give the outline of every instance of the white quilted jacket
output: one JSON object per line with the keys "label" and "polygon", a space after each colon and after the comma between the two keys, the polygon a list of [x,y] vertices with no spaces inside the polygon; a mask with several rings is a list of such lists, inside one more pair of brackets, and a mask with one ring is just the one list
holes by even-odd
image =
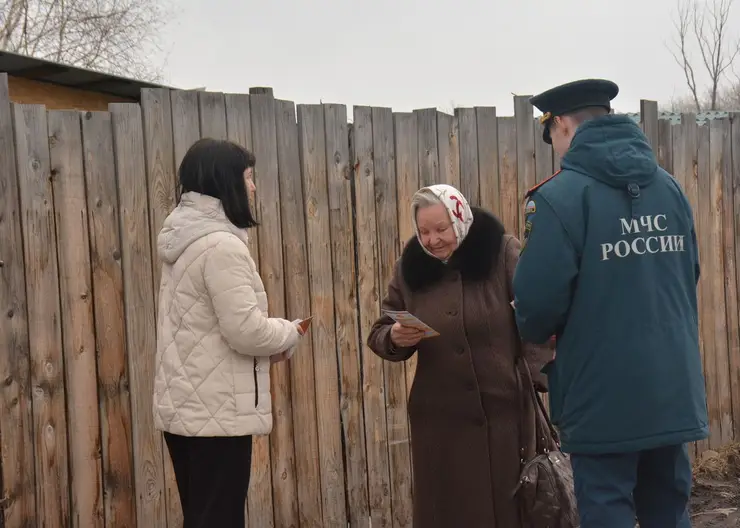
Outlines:
{"label": "white quilted jacket", "polygon": [[183,195],[179,205],[167,218],[157,240],[158,252],[163,263],[159,299],[158,330],[153,408],[156,429],[184,436],[231,436],[268,434],[272,428],[270,385],[270,356],[292,348],[300,337],[293,322],[267,316],[267,299],[262,281],[248,250],[246,230],[236,228],[227,218],[218,199],[192,192]]}

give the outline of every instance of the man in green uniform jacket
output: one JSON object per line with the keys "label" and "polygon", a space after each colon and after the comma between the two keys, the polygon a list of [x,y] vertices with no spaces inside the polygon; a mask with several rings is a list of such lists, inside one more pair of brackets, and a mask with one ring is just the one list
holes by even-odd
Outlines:
{"label": "man in green uniform jacket", "polygon": [[524,341],[542,343],[556,336],[557,357],[543,369],[548,375],[552,418],[560,430],[563,450],[571,455],[582,528],[634,528],[636,515],[642,528],[690,528],[687,506],[691,487],[691,468],[685,443],[708,437],[708,422],[703,374],[699,349],[696,286],[700,274],[692,209],[676,180],[659,166],[645,135],[630,117],[610,114],[610,102],[618,93],[617,85],[607,80],[585,80],[559,86],[532,98],[531,103],[543,112],[544,138],[561,157],[561,171],[528,192],[525,209],[525,241],[513,282],[517,326]]}

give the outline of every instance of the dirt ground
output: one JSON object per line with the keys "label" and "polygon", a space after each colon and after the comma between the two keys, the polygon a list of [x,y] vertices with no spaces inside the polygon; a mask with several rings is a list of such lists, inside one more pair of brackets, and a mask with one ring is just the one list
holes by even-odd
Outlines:
{"label": "dirt ground", "polygon": [[694,476],[694,487],[692,495],[691,506],[692,528],[740,528],[740,444],[735,444],[714,452],[710,451],[704,454],[701,460],[695,463]]}

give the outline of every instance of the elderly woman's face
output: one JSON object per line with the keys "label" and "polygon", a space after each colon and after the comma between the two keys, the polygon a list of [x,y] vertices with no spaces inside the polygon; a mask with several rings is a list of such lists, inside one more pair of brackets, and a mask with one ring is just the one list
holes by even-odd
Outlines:
{"label": "elderly woman's face", "polygon": [[424,247],[437,258],[445,260],[452,254],[457,247],[457,241],[452,222],[450,220],[447,210],[443,204],[438,204],[418,209],[416,221],[419,232],[419,236]]}

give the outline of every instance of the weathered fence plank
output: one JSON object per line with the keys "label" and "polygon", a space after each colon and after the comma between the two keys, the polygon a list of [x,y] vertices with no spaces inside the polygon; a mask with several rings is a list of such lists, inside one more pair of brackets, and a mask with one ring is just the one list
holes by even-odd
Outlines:
{"label": "weathered fence plank", "polygon": [[[680,123],[673,132],[673,152],[672,156],[674,168],[674,176],[682,186],[693,211],[695,225],[697,234],[702,233],[702,220],[699,206],[698,183],[698,129],[696,119],[693,114],[683,114]],[[703,337],[704,333],[701,315],[703,311],[703,280],[700,281],[697,288],[697,304],[699,308],[699,341],[701,357],[703,363],[706,347]],[[708,440],[695,443],[693,450],[703,451],[708,445]],[[700,265],[703,269],[704,263],[700,253]],[[701,249],[701,241],[698,240],[699,245]]]}
{"label": "weathered fence plank", "polygon": [[177,170],[186,152],[197,140],[201,138],[198,99],[198,92],[191,91],[174,90],[170,92],[173,138],[174,158],[174,165]]}
{"label": "weathered fence plank", "polygon": [[[394,136],[393,117],[391,109],[372,108],[373,166],[375,178],[375,208],[377,225],[378,269],[378,308],[382,300],[384,286],[391,280],[396,261],[399,255],[397,184],[394,156]],[[411,526],[412,518],[411,488],[410,437],[406,401],[407,390],[404,363],[385,361],[383,365],[385,382],[387,437],[390,479],[390,492],[393,528]]]}
{"label": "weathered fence plank", "polygon": [[31,397],[30,357],[24,258],[21,223],[24,216],[20,207],[13,126],[6,74],[0,72],[0,175],[0,236],[0,351],[0,381],[0,409],[1,459],[0,463],[3,505],[0,509],[0,519],[4,516],[6,527],[35,526],[40,522],[36,512],[33,421]]}
{"label": "weathered fence plank", "polygon": [[501,211],[500,218],[508,233],[518,235],[519,217],[522,212],[520,203],[518,199],[519,187],[517,172],[516,122],[514,117],[498,117],[499,156],[500,193]]}
{"label": "weathered fence plank", "polygon": [[460,176],[459,143],[459,134],[457,118],[453,116],[441,112],[437,112],[438,152],[440,176],[440,181],[458,188],[461,186]]}
{"label": "weathered fence plank", "polygon": [[157,237],[165,219],[176,206],[176,180],[174,164],[174,151],[171,108],[169,91],[165,89],[144,89],[141,95],[141,106],[143,121],[144,143],[146,158],[146,169],[152,254],[155,310],[158,305],[158,295],[161,272],[161,262],[157,255]]}
{"label": "weathered fence plank", "polygon": [[[174,164],[174,150],[170,94],[168,89],[144,89],[141,93],[141,106],[142,110],[147,181],[152,259],[152,275],[155,312],[158,316],[159,288],[161,277],[161,262],[157,250],[157,238],[166,218],[176,205],[177,187]],[[174,470],[164,439],[162,439],[166,513],[169,526],[182,526],[183,517]]]}
{"label": "weathered fence plank", "polygon": [[208,92],[198,91],[198,102],[200,121],[201,136],[216,139],[227,139],[227,126],[225,102],[224,94],[217,92]]}
{"label": "weathered fence plank", "polygon": [[[386,444],[387,432],[385,409],[385,395],[383,361],[367,347],[366,342],[371,328],[379,314],[379,288],[377,280],[378,258],[378,239],[375,203],[375,177],[373,153],[373,125],[371,107],[356,107],[354,111],[352,146],[353,166],[355,167],[356,247],[358,267],[357,272],[359,284],[358,307],[360,316],[360,338],[362,349],[362,367],[363,399],[365,415],[365,431],[367,454],[367,470],[372,526],[392,526],[391,514],[388,452]],[[419,124],[420,160],[422,178],[427,184],[436,182],[436,118],[433,125],[430,118],[431,112],[423,111],[417,116]],[[434,133],[429,132],[433,126]]]}
{"label": "weathered fence plank", "polygon": [[59,297],[59,275],[48,140],[47,115],[44,107],[39,105],[13,105],[18,175],[24,244],[29,333],[33,402],[37,516],[49,527],[66,527],[71,524],[68,461],[68,434],[65,403],[63,351]]}
{"label": "weathered fence plank", "polygon": [[417,118],[419,169],[420,184],[426,186],[441,183],[440,175],[438,145],[437,119],[436,118],[437,110],[432,108],[413,111]]}
{"label": "weathered fence plank", "polygon": [[252,140],[250,97],[248,94],[224,94],[225,102],[227,133],[227,138],[232,141],[250,150],[251,150]]}
{"label": "weathered fence plank", "polygon": [[[254,178],[261,197],[258,218],[264,233],[271,233],[269,237],[260,237],[260,271],[268,297],[270,316],[284,316],[284,294],[282,264],[282,239],[280,234],[279,198],[275,112],[274,98],[269,94],[250,95],[251,129],[260,133],[253,133],[253,149],[257,162],[254,172]],[[274,526],[273,469],[287,461],[283,458],[278,462],[272,462],[272,457],[278,455],[267,437],[254,437],[253,458],[251,479],[249,499],[249,519],[251,525],[269,528]],[[273,395],[278,391],[286,391],[287,375],[284,363],[277,371],[277,375],[270,378],[276,383],[271,389]],[[273,434],[279,437],[284,423],[273,429]],[[273,408],[274,413],[280,412],[282,402],[278,401],[278,406]],[[280,245],[269,244],[270,239],[277,241]]]}
{"label": "weathered fence plank", "polygon": [[[332,245],[328,246],[320,240],[327,234],[325,223],[315,224],[309,247],[322,248],[313,258],[324,258],[326,263],[332,262],[332,274],[325,273],[325,265],[311,264],[310,269],[313,286],[313,269],[322,270],[316,279],[318,288],[311,287],[311,292],[317,291],[321,296],[317,302],[332,290],[326,281],[333,280],[336,345],[316,366],[317,384],[315,393],[325,395],[317,410],[320,427],[321,478],[323,487],[324,523],[331,526],[342,525],[351,519],[346,505],[353,509],[363,523],[369,516],[369,508],[366,473],[365,424],[362,412],[362,389],[360,373],[360,354],[357,341],[358,331],[356,311],[357,293],[355,278],[355,241],[352,220],[352,195],[349,181],[350,173],[349,133],[347,123],[347,108],[343,105],[323,105],[325,135],[324,156],[329,204],[329,223]],[[314,350],[322,339],[331,342],[330,328],[314,329]],[[346,482],[343,468],[343,449],[337,438],[330,434],[335,431],[342,431],[347,449]],[[341,422],[337,423],[336,404],[341,409]],[[340,394],[335,393],[335,387],[342,390]],[[324,185],[323,179],[314,185]],[[331,250],[331,258],[325,253]]]}
{"label": "weathered fence plank", "polygon": [[[735,266],[735,291],[731,291],[731,282],[728,291],[728,325],[735,329],[739,328],[740,308],[740,114],[734,112],[731,117],[732,170],[731,178],[729,173],[725,174],[726,179],[724,187],[726,198],[725,206],[726,215],[732,216],[732,221],[727,221],[728,234],[730,224],[734,225],[734,257],[733,261]],[[734,430],[734,441],[740,441],[740,349],[736,340],[730,347],[730,378],[732,385],[732,398]],[[732,208],[730,211],[730,196],[732,196]],[[739,307],[733,311],[733,306]],[[732,269],[727,271],[732,274]]]}
{"label": "weathered fence plank", "polygon": [[658,108],[657,102],[645,100],[641,100],[640,106],[641,122],[641,126],[651,146],[658,153],[659,141]]}
{"label": "weathered fence plank", "polygon": [[554,173],[553,166],[553,148],[542,140],[542,136],[544,129],[544,125],[540,123],[538,119],[535,119],[534,128],[535,156],[535,184],[539,183],[548,178]]}
{"label": "weathered fence plank", "polygon": [[112,133],[111,116],[108,112],[93,112],[85,115],[82,121],[85,178],[89,221],[97,360],[98,392],[100,415],[105,517],[107,528],[136,526],[131,412],[126,345],[125,316],[121,259],[121,244],[119,236],[119,207]]}
{"label": "weathered fence plank", "polygon": [[80,116],[77,111],[56,111],[48,113],[49,142],[57,240],[65,241],[58,246],[61,304],[61,323],[64,329],[63,333],[67,414],[69,422],[70,492],[72,499],[72,526],[84,528],[104,527],[102,471],[99,453],[101,439],[100,432],[97,385],[95,329],[89,248],[89,235]]}
{"label": "weathered fence plank", "polygon": [[[246,94],[224,94],[226,114],[227,139],[251,151],[252,147],[250,96]],[[258,229],[252,229],[248,238],[248,248],[257,268],[259,269],[259,234]],[[258,195],[254,195],[250,205],[255,216],[259,210]],[[245,513],[247,526],[249,526],[248,501],[245,505]],[[253,442],[266,442],[264,439],[253,439]],[[170,96],[173,101],[173,113],[174,111],[174,96]],[[250,472],[252,466],[250,462]]]}
{"label": "weathered fence plank", "polygon": [[698,126],[697,131],[697,140],[698,146],[697,163],[699,211],[698,216],[702,231],[704,235],[698,238],[698,242],[702,271],[700,280],[701,286],[702,308],[700,313],[702,338],[704,343],[703,365],[706,382],[706,389],[709,412],[710,432],[709,447],[714,449],[718,446],[721,433],[721,421],[719,409],[719,395],[717,391],[715,352],[716,343],[713,308],[715,301],[715,292],[712,286],[712,275],[717,268],[715,246],[719,241],[719,234],[710,232],[713,226],[713,197],[711,177],[711,162],[710,131],[708,126]]}
{"label": "weathered fence plank", "polygon": [[499,183],[500,185],[499,160],[498,127],[495,107],[479,107],[475,109],[477,152],[480,195],[479,205],[499,217],[501,209]]}
{"label": "weathered fence plank", "polygon": [[474,108],[459,108],[454,111],[458,122],[460,138],[460,177],[461,181],[459,190],[466,198],[471,206],[481,206],[480,191],[479,154],[478,132],[476,116],[476,112]]}
{"label": "weathered fence plank", "polygon": [[411,202],[414,194],[421,186],[419,179],[418,150],[418,138],[416,117],[411,113],[396,113],[393,115],[394,121],[394,144],[397,180],[397,206],[399,251],[403,249],[414,233],[411,209]]}
{"label": "weathered fence plank", "polygon": [[134,480],[137,491],[137,526],[166,526],[162,448],[161,436],[154,429],[151,401],[155,366],[151,356],[156,350],[156,338],[152,270],[145,159],[141,109],[138,105],[115,103],[109,106],[112,117],[114,148],[117,171],[125,310],[127,354],[129,367],[134,457]]}
{"label": "weathered fence plank", "polygon": [[[347,500],[352,501],[353,465],[364,461],[364,453],[358,461],[347,458],[347,479],[350,496],[345,499],[345,481],[341,444],[342,426],[351,430],[357,419],[354,413],[358,408],[351,400],[342,402],[340,419],[338,350],[357,350],[356,323],[345,315],[355,316],[355,311],[350,307],[347,311],[347,301],[336,303],[341,295],[354,296],[354,276],[345,266],[354,263],[354,255],[344,239],[345,231],[333,231],[331,195],[328,178],[335,163],[348,163],[346,109],[316,105],[298,105],[298,123],[304,210],[306,219],[306,240],[308,260],[308,280],[311,292],[310,309],[314,319],[309,337],[315,350],[316,416],[318,428],[318,456],[320,472],[320,484],[324,526],[347,526]],[[342,393],[351,386],[344,376],[351,378],[351,371],[342,373]],[[345,126],[338,131],[334,128],[336,115],[343,111],[342,121]],[[340,229],[352,232],[352,216],[347,216]],[[356,438],[345,432],[347,450],[356,445]],[[333,270],[341,266],[342,275],[334,277]],[[351,291],[347,291],[347,281],[351,281]],[[365,486],[365,507],[367,510],[367,491]],[[344,140],[343,144],[337,140],[337,133]],[[350,206],[349,200],[339,206]],[[361,477],[365,478],[363,462]]]}
{"label": "weathered fence plank", "polygon": [[672,125],[669,120],[660,120],[658,124],[658,144],[656,149],[659,165],[672,175],[674,171],[673,156],[673,131],[679,127],[677,127]]}
{"label": "weathered fence plank", "polygon": [[[295,108],[292,102],[277,101],[278,152],[279,152],[281,212],[282,221],[287,315],[290,320],[303,319],[311,315],[311,301],[306,236],[306,218],[304,214],[304,190],[302,182],[300,139],[296,122]],[[316,403],[316,380],[314,368],[314,353],[310,333],[301,340],[290,362],[296,480],[299,520],[298,526],[321,528],[322,522],[321,489],[319,460],[316,455],[319,449]],[[328,322],[315,320],[313,324],[326,324]]]}
{"label": "weathered fence plank", "polygon": [[[225,99],[227,122],[227,135],[229,140],[251,151],[253,150],[252,143],[251,112],[249,95],[245,94],[226,94]],[[253,259],[259,268],[259,229],[254,229],[249,233],[248,246]],[[259,192],[257,192],[254,197],[253,203],[249,203],[255,215],[259,209]]]}
{"label": "weathered fence plank", "polygon": [[[297,130],[294,103],[272,99],[275,141],[261,141],[255,138],[255,147],[262,145],[260,157],[267,155],[269,146],[269,160],[275,162],[275,174],[271,169],[265,170],[263,164],[259,173],[262,197],[261,210],[267,213],[266,202],[274,203],[275,209],[264,215],[266,231],[274,234],[269,237],[263,237],[263,241],[273,241],[274,254],[270,251],[260,252],[267,258],[280,258],[279,262],[275,262],[275,282],[272,291],[267,291],[272,313],[282,317],[287,317],[285,299],[286,295],[284,261],[285,238],[295,233],[295,227],[281,216],[286,197],[281,193],[285,186],[283,182],[300,171]],[[295,364],[291,362],[280,362],[272,367],[273,390],[271,389],[273,404],[273,432],[271,436],[271,460],[273,472],[273,489],[276,526],[298,526],[299,508],[296,484],[295,435],[293,424],[292,388],[291,381]],[[253,96],[257,103],[256,116],[260,114],[260,104],[263,100],[269,107],[271,102],[264,95]],[[288,202],[295,210],[301,202]],[[304,319],[305,314],[296,318]]]}
{"label": "weathered fence plank", "polygon": [[710,239],[712,243],[712,267],[707,270],[710,277],[713,303],[711,308],[714,312],[712,319],[714,336],[714,350],[715,372],[713,377],[717,393],[717,408],[720,426],[719,435],[719,445],[725,445],[731,441],[733,437],[731,398],[729,372],[728,333],[726,317],[726,306],[725,290],[726,274],[725,269],[726,259],[723,234],[723,180],[730,175],[726,174],[728,166],[724,159],[731,159],[730,132],[730,120],[713,120],[709,122],[710,142],[710,168],[709,177],[711,204],[711,224]]}
{"label": "weathered fence plank", "polygon": [[512,228],[518,235],[521,241],[524,227],[524,223],[519,220],[522,215],[523,199],[526,193],[536,183],[535,145],[534,130],[533,107],[529,102],[529,96],[514,96],[516,131],[516,162],[517,166],[516,173],[518,184],[518,193],[516,202],[519,213],[517,219],[518,231]]}
{"label": "weathered fence plank", "polygon": [[722,434],[728,438],[727,442],[740,439],[738,417],[740,413],[740,348],[740,327],[736,270],[737,268],[736,253],[737,235],[735,229],[733,175],[735,159],[740,154],[740,150],[733,153],[733,133],[736,128],[734,116],[726,124],[727,126],[723,151],[721,188],[722,202],[722,236],[724,287],[727,341],[727,356],[725,365],[718,364],[726,373],[729,386],[725,395],[729,416],[727,420],[729,429]]}
{"label": "weathered fence plank", "polygon": [[[414,235],[411,205],[413,195],[420,188],[418,156],[418,137],[416,116],[412,113],[394,113],[394,141],[397,181],[397,195],[399,251],[402,251],[405,246]],[[416,355],[405,362],[406,382],[407,392],[410,393],[413,383],[417,361]],[[381,284],[379,292],[381,298],[387,294],[387,284]],[[460,170],[458,165],[458,177],[460,177]]]}

